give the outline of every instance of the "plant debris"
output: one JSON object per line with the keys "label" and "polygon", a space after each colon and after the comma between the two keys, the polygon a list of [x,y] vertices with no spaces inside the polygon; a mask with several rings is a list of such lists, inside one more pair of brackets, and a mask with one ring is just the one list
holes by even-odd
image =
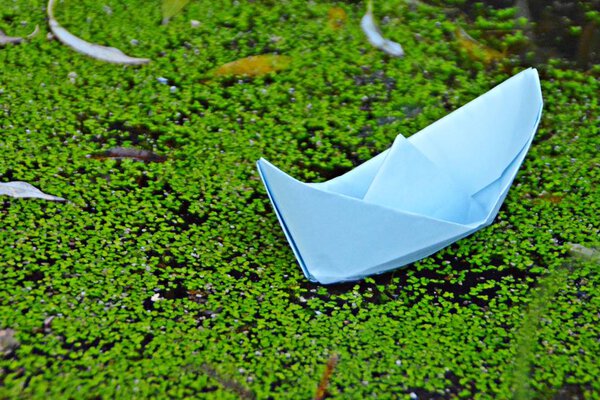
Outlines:
{"label": "plant debris", "polygon": [[61,26],[54,17],[53,12],[55,0],[48,0],[47,12],[50,28],[55,37],[64,44],[78,52],[99,60],[119,64],[127,64],[136,65],[149,63],[151,59],[143,58],[136,58],[128,56],[118,49],[113,47],[109,47],[87,42],[74,35]]}
{"label": "plant debris", "polygon": [[0,355],[8,356],[13,353],[15,349],[19,346],[19,342],[14,338],[15,332],[13,329],[0,329]]}
{"label": "plant debris", "polygon": [[168,23],[172,17],[176,15],[188,4],[190,0],[163,0],[162,3],[161,10],[163,19],[162,22],[163,25]]}
{"label": "plant debris", "polygon": [[18,44],[25,40],[26,39],[31,38],[36,35],[39,31],[39,27],[37,24],[34,30],[34,31],[25,38],[21,37],[15,37],[7,36],[4,31],[0,30],[0,46],[4,46],[8,44]]}
{"label": "plant debris", "polygon": [[258,55],[244,58],[225,64],[215,69],[208,73],[208,76],[222,77],[233,76],[256,77],[283,70],[289,67],[292,57],[280,55]]}
{"label": "plant debris", "polygon": [[345,24],[347,19],[347,15],[344,9],[340,7],[333,7],[328,10],[328,24],[330,28],[336,30],[342,28]]}
{"label": "plant debris", "polygon": [[120,159],[129,158],[141,161],[148,162],[165,162],[167,159],[167,157],[157,154],[147,150],[134,148],[119,147],[115,147],[107,150],[101,153],[97,154],[90,155],[89,157],[98,159],[109,158],[113,158]]}
{"label": "plant debris", "polygon": [[322,400],[326,397],[327,390],[331,376],[339,359],[338,354],[334,354],[330,356],[330,357],[327,363],[320,382],[317,389],[314,399],[317,400]]}
{"label": "plant debris", "polygon": [[570,255],[578,258],[587,260],[596,261],[600,262],[600,250],[593,247],[589,248],[579,244],[570,243],[566,243],[567,248]]}
{"label": "plant debris", "polygon": [[489,47],[483,45],[469,35],[465,30],[458,26],[455,31],[455,38],[460,47],[463,48],[471,59],[480,60],[484,62],[487,65],[500,60],[505,57],[502,53]]}
{"label": "plant debris", "polygon": [[383,37],[378,27],[375,22],[373,14],[373,8],[372,1],[369,1],[367,7],[367,11],[361,20],[361,27],[366,35],[369,42],[375,47],[385,52],[390,55],[397,57],[403,57],[405,53],[401,45]]}
{"label": "plant debris", "polygon": [[7,36],[1,29],[0,31],[0,46],[3,46],[9,44],[17,44],[21,43],[24,39],[25,38],[19,37],[13,37]]}
{"label": "plant debris", "polygon": [[253,392],[252,392],[238,382],[228,378],[223,377],[221,374],[212,367],[207,364],[202,364],[200,368],[204,371],[207,375],[215,380],[225,388],[230,390],[237,394],[239,398],[247,400],[252,400],[256,398]]}
{"label": "plant debris", "polygon": [[0,195],[6,195],[17,198],[38,198],[52,201],[65,202],[68,201],[63,198],[51,195],[46,194],[41,191],[32,185],[26,182],[18,181],[12,182],[0,182]]}

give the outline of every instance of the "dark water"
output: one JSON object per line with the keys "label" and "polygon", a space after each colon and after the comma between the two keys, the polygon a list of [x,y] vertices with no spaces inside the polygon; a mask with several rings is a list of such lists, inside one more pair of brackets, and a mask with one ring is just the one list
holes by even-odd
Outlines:
{"label": "dark water", "polygon": [[493,0],[484,2],[471,0],[466,0],[460,9],[473,19],[480,15],[484,16],[493,9],[502,9],[512,7],[517,7],[517,16],[526,18],[531,22],[526,29],[526,34],[530,40],[530,45],[524,50],[535,53],[536,61],[543,62],[550,58],[561,59],[575,67],[583,69],[588,69],[595,65],[600,64],[600,0],[570,1],[526,0]]}

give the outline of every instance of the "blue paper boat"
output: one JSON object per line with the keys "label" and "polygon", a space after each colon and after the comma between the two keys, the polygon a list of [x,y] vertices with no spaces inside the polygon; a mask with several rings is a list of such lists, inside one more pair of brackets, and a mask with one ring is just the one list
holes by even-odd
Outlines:
{"label": "blue paper boat", "polygon": [[304,273],[311,280],[326,284],[360,279],[371,274],[378,274],[419,260],[492,223],[531,144],[541,116],[542,98],[538,75],[536,69],[526,69],[474,100],[408,138],[399,135],[390,148],[347,173],[324,183],[308,184],[294,179],[263,159],[258,160],[258,169],[283,230]]}

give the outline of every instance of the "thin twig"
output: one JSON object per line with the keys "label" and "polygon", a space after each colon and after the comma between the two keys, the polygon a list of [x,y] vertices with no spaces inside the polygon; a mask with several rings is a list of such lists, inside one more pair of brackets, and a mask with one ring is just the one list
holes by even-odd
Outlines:
{"label": "thin twig", "polygon": [[200,366],[200,369],[204,372],[210,377],[217,381],[221,385],[225,388],[230,390],[237,394],[241,399],[249,400],[253,400],[256,398],[253,392],[248,389],[238,382],[226,377],[222,376],[219,372],[209,365],[205,363]]}
{"label": "thin twig", "polygon": [[323,374],[315,395],[314,400],[323,400],[325,397],[329,383],[329,381],[332,375],[339,358],[337,354],[330,355],[330,357],[326,365],[325,370]]}

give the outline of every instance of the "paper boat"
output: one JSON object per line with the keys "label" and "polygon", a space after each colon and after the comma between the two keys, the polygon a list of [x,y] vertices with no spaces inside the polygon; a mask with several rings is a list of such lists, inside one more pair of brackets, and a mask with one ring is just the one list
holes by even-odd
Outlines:
{"label": "paper boat", "polygon": [[342,176],[323,183],[311,184],[303,183],[289,176],[264,159],[257,161],[258,169],[283,230],[304,273],[311,280],[326,284],[360,279],[371,274],[378,274],[417,261],[490,224],[494,219],[531,144],[541,116],[542,98],[538,75],[536,69],[528,69],[512,77],[483,95],[408,138],[399,135],[390,148]]}

